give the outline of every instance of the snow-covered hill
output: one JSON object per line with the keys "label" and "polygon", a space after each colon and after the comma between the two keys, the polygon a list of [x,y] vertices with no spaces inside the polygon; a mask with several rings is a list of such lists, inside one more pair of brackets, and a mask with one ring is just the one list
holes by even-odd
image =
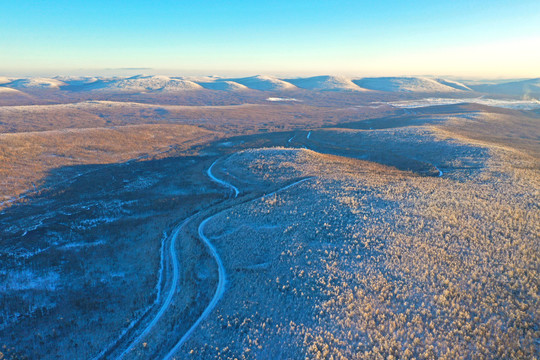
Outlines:
{"label": "snow-covered hill", "polygon": [[13,101],[17,102],[22,100],[26,100],[30,98],[31,98],[31,96],[20,90],[3,86],[0,86],[0,102],[2,102],[2,104],[6,101],[8,102]]}
{"label": "snow-covered hill", "polygon": [[286,81],[300,88],[309,90],[324,91],[365,91],[367,90],[360,87],[347,78],[339,76],[332,76],[327,75],[323,76],[319,76],[304,78],[287,79]]}
{"label": "snow-covered hill", "polygon": [[0,85],[6,84],[12,82],[12,79],[8,78],[9,77],[0,76]]}
{"label": "snow-covered hill", "polygon": [[220,80],[216,80],[218,81],[200,82],[197,84],[201,85],[203,88],[213,90],[234,91],[237,91],[248,90],[248,87],[239,83],[232,81]]}
{"label": "snow-covered hill", "polygon": [[19,90],[7,87],[1,86],[0,87],[0,94],[20,94],[24,93],[20,91]]}
{"label": "snow-covered hill", "polygon": [[50,78],[23,78],[21,79],[17,79],[7,84],[11,87],[16,88],[22,88],[49,89],[58,89],[62,86],[66,85],[65,83],[59,80]]}
{"label": "snow-covered hill", "polygon": [[294,85],[288,82],[284,81],[272,76],[258,75],[257,76],[241,78],[233,79],[225,79],[227,80],[235,82],[245,86],[250,89],[256,90],[267,91],[271,91],[292,90],[297,88]]}
{"label": "snow-covered hill", "polygon": [[422,77],[378,77],[374,78],[364,78],[352,81],[359,86],[372,90],[390,92],[430,92],[434,93],[445,92],[470,91],[468,87],[460,83],[448,80],[440,79],[434,79]]}
{"label": "snow-covered hill", "polygon": [[98,90],[114,91],[137,92],[150,92],[154,91],[167,92],[172,92],[190,90],[199,90],[204,88],[202,86],[192,81],[176,78],[172,78],[165,76],[148,76],[139,75],[128,78],[124,78],[109,80],[103,80],[91,84],[91,88]]}
{"label": "snow-covered hill", "polygon": [[87,76],[57,76],[53,79],[59,80],[68,85],[76,85],[91,84],[101,80],[99,77]]}
{"label": "snow-covered hill", "polygon": [[374,91],[389,92],[427,93],[437,94],[448,93],[461,94],[469,92],[487,93],[534,98],[540,98],[540,78],[508,82],[495,81],[482,83],[477,81],[463,82],[440,78],[418,77],[371,77],[352,79],[346,77],[330,75],[284,79],[266,75],[237,78],[224,78],[217,76],[202,76],[174,77],[155,75],[139,75],[130,77],[57,76],[53,78],[37,77],[31,77],[19,78],[0,76],[0,86],[30,93],[37,90],[61,90],[69,92],[95,91],[110,92],[133,93],[200,91],[210,90],[235,92],[236,91],[272,91],[276,92],[300,90],[317,91],[352,92]]}
{"label": "snow-covered hill", "polygon": [[530,97],[540,97],[540,78],[531,79],[516,81],[493,84],[484,84],[470,85],[470,87],[479,92],[493,93],[517,96]]}

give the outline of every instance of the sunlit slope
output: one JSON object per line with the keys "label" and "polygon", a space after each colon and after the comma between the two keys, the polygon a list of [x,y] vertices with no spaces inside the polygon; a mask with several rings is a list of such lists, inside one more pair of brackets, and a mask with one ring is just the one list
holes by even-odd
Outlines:
{"label": "sunlit slope", "polygon": [[190,146],[206,142],[214,138],[213,132],[196,127],[185,125],[136,125],[111,128],[92,128],[4,134],[0,134],[0,177],[3,181],[0,185],[0,203],[42,187],[49,187],[93,169],[84,167],[85,165],[117,163],[139,158],[151,157],[170,150],[185,150]]}
{"label": "sunlit slope", "polygon": [[288,79],[287,81],[291,83],[300,88],[309,90],[320,91],[368,91],[360,87],[348,78],[343,77],[339,76],[327,76],[319,76],[304,78]]}
{"label": "sunlit slope", "polygon": [[522,188],[534,185],[529,178],[507,172],[505,155],[497,151],[488,156],[482,150],[470,155],[485,166],[473,177],[464,172],[457,178],[418,177],[363,161],[317,154],[310,150],[273,148],[242,152],[229,158],[224,165],[233,180],[245,176],[277,187],[304,178],[309,179],[281,193],[235,207],[212,220],[206,230],[221,255],[228,275],[228,287],[214,314],[206,320],[177,356],[191,355],[196,358],[234,358],[247,353],[260,356],[295,358],[303,357],[366,358],[409,358],[416,357],[453,358],[530,357],[535,353],[535,310],[539,300],[529,289],[537,277],[539,256],[534,226],[540,221],[535,195],[523,193]]}
{"label": "sunlit slope", "polygon": [[422,77],[379,77],[375,78],[364,78],[352,81],[359,86],[368,89],[389,92],[414,92],[437,93],[442,93],[467,91],[471,91],[471,89],[460,83],[448,80],[440,79],[434,79]]}
{"label": "sunlit slope", "polygon": [[257,76],[241,78],[231,79],[229,80],[236,82],[245,86],[250,89],[254,90],[269,91],[294,90],[296,87],[290,83],[272,76],[262,75],[257,75]]}
{"label": "sunlit slope", "polygon": [[529,79],[517,81],[505,82],[493,84],[481,84],[471,85],[472,88],[480,92],[502,94],[525,97],[534,97],[538,99],[540,96],[540,78],[536,78],[534,79]]}

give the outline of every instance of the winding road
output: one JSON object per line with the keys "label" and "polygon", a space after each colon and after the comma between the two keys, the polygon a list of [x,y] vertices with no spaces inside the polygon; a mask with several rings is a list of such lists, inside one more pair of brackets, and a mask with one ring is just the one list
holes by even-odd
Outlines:
{"label": "winding road", "polygon": [[[206,224],[214,218],[229,210],[231,206],[203,220],[198,227],[198,235],[208,248],[218,267],[218,283],[216,290],[212,299],[203,312],[196,321],[171,350],[167,354],[162,360],[168,360],[172,359],[174,355],[189,338],[202,321],[211,313],[225,292],[226,278],[226,272],[222,260],[210,240],[205,234],[204,231]],[[314,177],[308,177],[300,180],[278,189],[268,194],[265,194],[247,202],[253,202],[272,195],[290,188],[305,181],[312,179]],[[229,188],[236,190],[235,198],[240,191],[233,185],[212,175],[211,170],[216,162],[214,162],[210,167],[207,172],[210,177],[217,182]]]}
{"label": "winding road", "polygon": [[[218,213],[211,216],[203,220],[198,227],[198,234],[200,238],[208,248],[218,267],[218,282],[214,296],[203,312],[192,326],[188,330],[176,344],[167,354],[163,359],[166,360],[171,359],[180,348],[184,344],[199,325],[211,312],[217,304],[225,291],[226,277],[225,269],[221,259],[215,248],[204,233],[204,229],[207,223],[215,217],[223,212],[228,210],[230,208],[227,208]],[[207,175],[214,181],[234,191],[235,195],[234,196],[236,199],[240,192],[237,187],[227,182],[216,177],[211,173],[214,166],[219,159],[217,160],[213,162],[207,171]]]}
{"label": "winding road", "polygon": [[177,238],[179,233],[186,224],[199,213],[197,213],[185,219],[185,220],[175,228],[171,237],[169,252],[173,268],[173,278],[170,287],[167,292],[167,297],[154,317],[143,330],[117,358],[117,359],[121,359],[131,351],[152,329],[163,315],[170,305],[174,296],[177,286],[179,275],[179,265],[175,248]]}
{"label": "winding road", "polygon": [[[202,210],[192,215],[184,220],[174,228],[169,238],[170,239],[168,255],[172,266],[172,279],[170,282],[170,286],[166,291],[166,295],[158,310],[150,321],[143,328],[138,331],[138,334],[116,358],[119,360],[128,357],[135,347],[141,344],[144,339],[152,331],[169,308],[173,302],[174,296],[177,291],[180,274],[180,266],[176,251],[176,245],[178,237],[182,229],[192,220],[201,214]],[[214,309],[225,292],[226,279],[227,277],[223,263],[216,249],[208,237],[205,233],[205,226],[216,217],[235,206],[240,204],[236,203],[202,220],[198,227],[198,234],[200,239],[208,249],[218,268],[218,281],[214,295],[211,300],[202,313],[195,321],[178,342],[174,346],[162,359],[166,360],[172,359],[176,353]],[[221,158],[216,160],[211,164],[206,173],[211,180],[229,189],[236,199],[240,193],[240,190],[232,184],[215,176],[212,171]],[[124,341],[126,341],[127,334],[135,329],[128,329],[111,345],[97,356],[96,359],[106,358],[113,353],[120,350],[115,349]],[[272,192],[244,202],[248,203],[256,201],[288,189],[294,186],[313,178],[309,177],[294,182],[288,185],[282,187]],[[158,297],[155,304],[158,304],[160,298]],[[160,272],[165,271],[162,265]]]}
{"label": "winding road", "polygon": [[[175,248],[180,231],[192,220],[203,212],[199,211],[184,220],[174,228],[170,237],[170,241],[168,254],[172,265],[172,279],[170,283],[170,287],[166,290],[166,297],[153,317],[121,353],[115,358],[120,360],[129,356],[136,346],[140,345],[144,339],[155,327],[171,305],[178,287],[180,267]],[[215,247],[205,233],[205,226],[216,217],[227,211],[232,207],[239,204],[234,204],[202,220],[198,227],[198,236],[208,249],[210,254],[217,264],[218,270],[218,283],[212,299],[203,312],[175,345],[163,358],[165,360],[173,359],[174,355],[191,336],[201,323],[214,309],[222,297],[225,291],[226,279],[226,272],[222,261]],[[233,197],[237,198],[241,191],[232,184],[215,176],[212,171],[215,165],[221,159],[217,159],[211,164],[206,173],[211,180],[229,189],[233,193]],[[280,188],[272,192],[247,201],[247,203],[256,201],[283,191],[312,178],[312,177],[302,179]],[[117,341],[106,350],[101,353],[97,358],[102,358],[115,351],[114,348],[118,346],[120,342],[125,341],[125,333]],[[165,270],[161,267],[160,271]]]}
{"label": "winding road", "polygon": [[[204,228],[208,221],[212,220],[217,215],[221,214],[221,212],[203,220],[198,228],[198,232],[199,236],[208,248],[218,267],[218,282],[214,296],[203,312],[196,321],[182,337],[178,342],[167,354],[163,359],[166,360],[171,359],[180,348],[189,338],[202,321],[208,316],[217,304],[225,292],[226,276],[225,269],[221,259],[215,248],[210,241],[204,234]],[[222,211],[222,212],[228,210],[228,208]]]}
{"label": "winding road", "polygon": [[213,181],[234,191],[234,197],[236,198],[240,193],[239,189],[233,185],[216,177],[212,174],[212,169],[219,159],[216,159],[211,165],[207,171],[207,174]]}
{"label": "winding road", "polygon": [[[152,319],[140,333],[116,359],[122,359],[137,346],[154,327],[164,314],[171,304],[176,291],[179,277],[179,264],[175,248],[178,235],[185,225],[196,216],[200,214],[199,211],[186,219],[174,229],[171,236],[169,254],[173,268],[173,276],[171,286],[167,292],[167,297],[156,314]],[[215,294],[211,301],[205,310],[192,326],[175,346],[167,355],[164,359],[169,359],[189,337],[202,320],[212,311],[224,292],[225,288],[225,270],[222,262],[217,252],[209,240],[204,234],[204,225],[218,214],[216,214],[203,220],[199,226],[198,231],[199,236],[208,248],[212,256],[218,265],[219,279]],[[217,159],[211,164],[206,173],[213,181],[232,190],[235,198],[239,195],[240,191],[233,185],[216,177],[211,171],[219,159]]]}

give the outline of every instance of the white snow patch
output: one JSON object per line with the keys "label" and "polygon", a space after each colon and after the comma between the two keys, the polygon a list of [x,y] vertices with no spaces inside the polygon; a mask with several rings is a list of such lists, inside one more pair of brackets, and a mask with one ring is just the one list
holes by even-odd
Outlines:
{"label": "white snow patch", "polygon": [[103,216],[105,217],[101,217],[92,219],[87,219],[83,220],[78,224],[74,226],[76,229],[81,230],[87,230],[95,227],[101,225],[111,223],[116,221],[120,218],[118,217],[109,217]]}
{"label": "white snow patch", "polygon": [[294,98],[286,98],[274,97],[270,97],[266,99],[267,101],[276,102],[299,102],[302,101]]}
{"label": "white snow patch", "polygon": [[510,100],[492,99],[480,97],[478,98],[464,98],[460,99],[446,98],[428,98],[417,100],[409,100],[384,103],[399,108],[417,108],[438,105],[448,105],[466,103],[473,103],[490,106],[523,110],[530,110],[540,108],[540,101],[535,99],[525,100]]}
{"label": "white snow patch", "polygon": [[80,243],[72,243],[61,246],[61,247],[58,248],[62,250],[67,250],[77,248],[88,247],[92,247],[101,245],[105,244],[105,241],[101,240],[97,241],[88,243],[78,242]]}

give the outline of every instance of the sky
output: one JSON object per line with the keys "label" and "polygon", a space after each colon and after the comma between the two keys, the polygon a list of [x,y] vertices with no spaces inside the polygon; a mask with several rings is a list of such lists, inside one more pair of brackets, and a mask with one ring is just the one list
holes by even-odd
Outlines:
{"label": "sky", "polygon": [[318,75],[379,76],[426,75],[487,78],[509,78],[540,77],[540,0],[505,1],[499,0],[406,1],[282,0],[263,1],[251,0],[132,1],[24,0],[0,0],[0,75],[8,76],[53,75],[98,75],[135,73],[181,75],[244,75],[267,74],[286,76]]}

